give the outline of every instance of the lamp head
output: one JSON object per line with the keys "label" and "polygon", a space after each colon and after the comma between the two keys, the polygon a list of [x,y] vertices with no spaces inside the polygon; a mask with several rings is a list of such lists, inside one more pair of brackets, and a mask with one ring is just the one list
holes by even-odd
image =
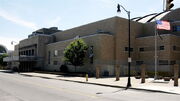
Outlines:
{"label": "lamp head", "polygon": [[119,3],[117,6],[117,12],[121,12]]}

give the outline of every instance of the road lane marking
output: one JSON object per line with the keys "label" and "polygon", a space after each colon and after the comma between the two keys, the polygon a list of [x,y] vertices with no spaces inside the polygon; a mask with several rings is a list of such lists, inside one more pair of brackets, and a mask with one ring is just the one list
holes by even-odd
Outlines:
{"label": "road lane marking", "polygon": [[[56,90],[61,91],[68,93],[79,95],[88,97],[96,99],[100,97],[99,96],[87,93],[78,91],[77,90],[73,90],[61,88],[57,87],[58,88],[54,87],[53,87],[49,85],[45,85],[32,82],[26,81],[21,80],[15,77],[12,78],[12,77],[9,79],[13,80],[25,83],[37,86],[41,87],[48,88]],[[7,77],[0,75],[2,77],[7,78]]]}

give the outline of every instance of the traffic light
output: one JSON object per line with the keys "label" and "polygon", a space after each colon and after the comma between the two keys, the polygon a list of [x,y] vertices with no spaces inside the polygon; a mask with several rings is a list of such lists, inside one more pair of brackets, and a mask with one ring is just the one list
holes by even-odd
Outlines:
{"label": "traffic light", "polygon": [[174,5],[172,2],[174,1],[172,0],[166,0],[166,11],[170,10]]}

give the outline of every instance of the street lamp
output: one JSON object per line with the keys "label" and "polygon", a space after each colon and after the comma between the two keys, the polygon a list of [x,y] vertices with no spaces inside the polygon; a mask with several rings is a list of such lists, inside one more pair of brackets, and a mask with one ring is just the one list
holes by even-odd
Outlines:
{"label": "street lamp", "polygon": [[130,43],[130,11],[127,11],[122,5],[118,4],[117,7],[117,12],[121,12],[121,9],[119,8],[123,8],[124,12],[125,10],[128,16],[128,37],[129,35],[128,40],[128,46],[129,44],[128,51],[128,77],[127,88],[131,87],[131,83],[130,72],[131,68],[130,70],[131,62],[132,61],[131,58],[130,50],[131,52]]}
{"label": "street lamp", "polygon": [[11,45],[15,45],[13,44],[18,42],[12,41],[11,41]]}
{"label": "street lamp", "polygon": [[[17,70],[19,74],[20,72],[20,66],[19,68],[20,64],[20,56],[19,45],[18,46],[18,53],[19,51],[18,55],[19,61],[18,60],[18,65],[17,69],[19,70]],[[14,43],[19,44],[15,41],[11,41],[11,45],[14,45]],[[16,51],[15,49],[14,51]]]}

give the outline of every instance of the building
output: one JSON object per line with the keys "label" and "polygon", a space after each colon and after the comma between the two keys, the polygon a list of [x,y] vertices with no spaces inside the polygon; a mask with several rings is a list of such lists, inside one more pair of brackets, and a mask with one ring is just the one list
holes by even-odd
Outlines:
{"label": "building", "polygon": [[[78,67],[78,72],[87,72],[91,74],[95,74],[96,66],[101,67],[101,75],[114,75],[116,65],[120,65],[120,69],[121,75],[127,75],[127,70],[128,46],[128,20],[123,18],[117,17],[110,18],[74,28],[68,30],[62,31],[54,27],[49,29],[45,28],[38,30],[34,32],[26,39],[20,41],[18,45],[15,46],[14,56],[18,57],[14,60],[7,57],[6,61],[10,62],[14,61],[20,69],[22,71],[40,70],[59,71],[62,64],[64,64],[63,59],[63,51],[66,46],[77,37],[81,38],[89,45],[87,46],[93,47],[93,63],[88,62],[91,60],[87,57],[86,62],[84,66]],[[155,28],[156,24],[155,20],[168,20],[171,24],[171,31],[158,30],[158,35],[159,33],[157,48],[158,46],[158,71],[165,72],[172,72],[172,68],[173,64],[180,63],[180,29],[180,8],[174,10],[151,14],[143,17],[139,17],[131,19],[131,50],[130,48],[132,59],[132,71],[139,71],[140,65],[145,63],[147,66],[147,70],[154,73],[154,40]],[[74,71],[71,65],[67,65],[70,71]]]}

